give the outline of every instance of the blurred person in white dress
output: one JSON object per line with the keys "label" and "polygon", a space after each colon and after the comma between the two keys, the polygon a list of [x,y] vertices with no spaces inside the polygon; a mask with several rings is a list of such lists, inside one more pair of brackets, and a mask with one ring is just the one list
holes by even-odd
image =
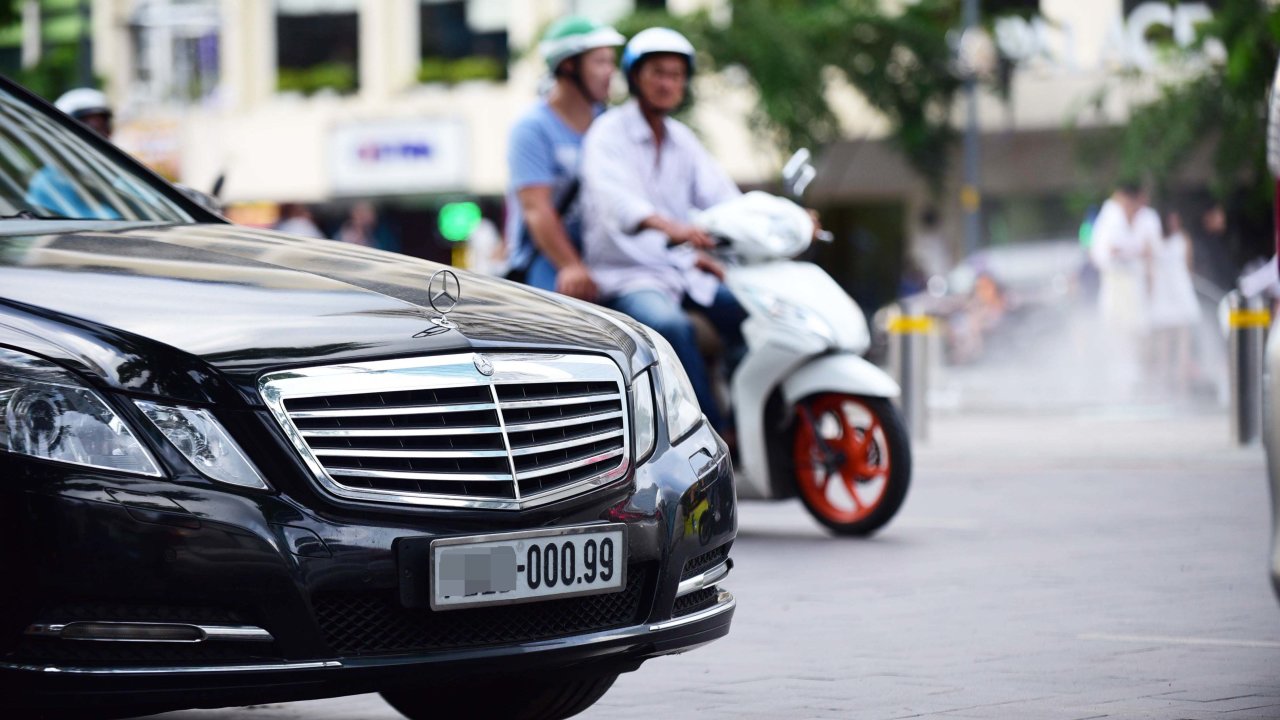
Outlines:
{"label": "blurred person in white dress", "polygon": [[1181,393],[1188,391],[1194,373],[1192,354],[1192,330],[1199,317],[1199,309],[1192,278],[1193,246],[1182,225],[1178,212],[1170,212],[1165,215],[1167,234],[1153,249],[1150,278],[1149,322],[1151,331],[1153,365],[1158,378],[1169,387]]}
{"label": "blurred person in white dress", "polygon": [[1108,360],[1105,378],[1118,398],[1124,398],[1137,389],[1141,378],[1142,357],[1141,348],[1149,326],[1149,277],[1153,252],[1163,236],[1159,214],[1146,205],[1145,193],[1135,184],[1124,184],[1104,203],[1095,221],[1089,255],[1100,274],[1099,311]]}

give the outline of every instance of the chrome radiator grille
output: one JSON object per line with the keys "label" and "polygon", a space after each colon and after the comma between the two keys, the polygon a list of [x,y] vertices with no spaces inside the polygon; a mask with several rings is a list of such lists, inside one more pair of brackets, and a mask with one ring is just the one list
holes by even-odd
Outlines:
{"label": "chrome radiator grille", "polygon": [[[482,357],[470,354],[322,367],[265,375],[259,386],[265,401],[325,489],[344,498],[406,504],[511,509],[529,507],[573,496],[623,477],[629,468],[629,422],[625,386],[617,366],[607,359],[587,356],[493,354]],[[479,371],[486,363],[493,368],[490,376]]]}

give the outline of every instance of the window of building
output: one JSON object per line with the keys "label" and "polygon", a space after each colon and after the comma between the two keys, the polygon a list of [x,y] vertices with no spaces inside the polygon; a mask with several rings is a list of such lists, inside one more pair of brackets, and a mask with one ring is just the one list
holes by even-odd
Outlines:
{"label": "window of building", "polygon": [[324,90],[348,93],[359,89],[359,0],[275,0],[277,71],[277,88],[282,92],[295,92],[309,95]]}
{"label": "window of building", "polygon": [[130,101],[144,104],[197,102],[213,95],[219,81],[219,18],[217,0],[147,0],[138,4],[129,21],[130,50],[132,57],[132,72],[130,90]]}
{"label": "window of building", "polygon": [[420,55],[419,81],[426,83],[453,83],[471,80],[506,80],[510,58],[507,28],[510,15],[510,0],[419,0]]}

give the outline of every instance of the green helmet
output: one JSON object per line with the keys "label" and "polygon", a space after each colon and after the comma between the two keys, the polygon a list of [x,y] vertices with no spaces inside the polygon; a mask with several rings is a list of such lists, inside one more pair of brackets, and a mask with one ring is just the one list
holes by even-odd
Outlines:
{"label": "green helmet", "polygon": [[625,38],[612,27],[578,16],[568,16],[553,23],[546,32],[538,48],[550,71],[554,72],[562,61],[593,49],[605,47],[619,47],[625,43]]}

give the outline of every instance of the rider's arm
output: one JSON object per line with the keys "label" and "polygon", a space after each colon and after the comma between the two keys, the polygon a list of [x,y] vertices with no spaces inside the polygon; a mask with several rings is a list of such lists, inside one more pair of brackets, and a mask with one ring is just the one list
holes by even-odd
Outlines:
{"label": "rider's arm", "polygon": [[558,269],[582,263],[581,259],[566,232],[561,218],[554,206],[552,196],[552,188],[548,185],[530,185],[519,189],[516,194],[534,246]]}
{"label": "rider's arm", "polygon": [[687,242],[700,249],[708,249],[714,246],[714,242],[706,232],[692,225],[675,221],[655,213],[641,221],[638,229],[652,229],[663,233],[675,243],[682,244]]}

